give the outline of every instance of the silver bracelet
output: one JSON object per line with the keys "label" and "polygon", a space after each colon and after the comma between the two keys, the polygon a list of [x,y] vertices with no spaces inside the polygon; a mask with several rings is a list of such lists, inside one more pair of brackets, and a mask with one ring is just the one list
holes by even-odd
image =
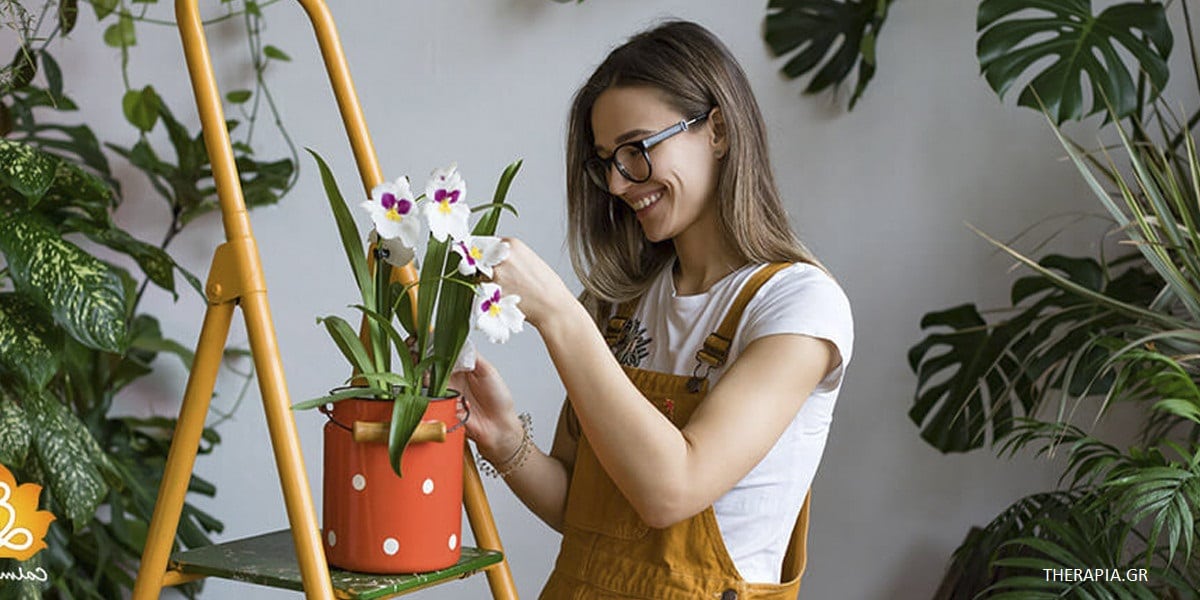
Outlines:
{"label": "silver bracelet", "polygon": [[520,468],[525,462],[535,446],[532,439],[532,419],[530,413],[526,412],[518,415],[522,426],[523,436],[519,445],[509,457],[503,461],[494,464],[479,453],[476,457],[477,466],[481,472],[490,477],[497,478],[506,478]]}

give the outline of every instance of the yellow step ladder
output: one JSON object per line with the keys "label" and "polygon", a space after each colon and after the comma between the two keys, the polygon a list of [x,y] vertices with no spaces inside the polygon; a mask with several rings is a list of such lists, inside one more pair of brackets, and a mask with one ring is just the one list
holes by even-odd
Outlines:
{"label": "yellow step ladder", "polygon": [[[485,571],[493,598],[517,600],[515,584],[469,446],[464,453],[464,505],[478,548],[463,548],[463,558],[455,566],[438,572],[396,576],[365,575],[329,569],[323,549],[275,334],[257,245],[252,233],[200,15],[197,0],[176,0],[176,15],[220,203],[226,241],[215,249],[205,289],[207,308],[133,592],[133,600],[157,599],[163,588],[211,576],[216,576],[301,591],[310,599],[357,598],[364,599],[387,598]],[[171,554],[187,490],[234,311],[237,306],[242,308],[285,503],[290,529],[228,543]],[[368,191],[383,179],[333,20],[323,0],[298,0],[312,23],[337,104],[347,132],[364,189]],[[416,270],[409,264],[400,275],[407,281],[416,281]]]}

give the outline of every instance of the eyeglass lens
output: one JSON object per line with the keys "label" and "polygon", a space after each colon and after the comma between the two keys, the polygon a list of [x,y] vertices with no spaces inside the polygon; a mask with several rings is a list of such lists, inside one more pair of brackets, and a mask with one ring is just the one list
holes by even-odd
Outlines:
{"label": "eyeglass lens", "polygon": [[607,191],[609,177],[612,167],[616,166],[621,175],[632,182],[643,182],[649,178],[651,168],[646,155],[641,149],[633,145],[625,145],[618,148],[612,158],[608,160],[593,159],[587,162],[587,170],[590,177],[596,185]]}

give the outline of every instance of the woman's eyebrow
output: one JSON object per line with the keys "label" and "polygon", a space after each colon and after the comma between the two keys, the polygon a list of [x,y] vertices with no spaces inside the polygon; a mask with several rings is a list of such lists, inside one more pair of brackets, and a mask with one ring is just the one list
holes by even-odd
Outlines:
{"label": "woman's eyebrow", "polygon": [[[635,129],[622,134],[615,139],[615,144],[618,145],[634,139],[652,134],[652,131],[644,129]],[[604,146],[597,144],[593,148],[596,153],[606,152],[608,150]]]}

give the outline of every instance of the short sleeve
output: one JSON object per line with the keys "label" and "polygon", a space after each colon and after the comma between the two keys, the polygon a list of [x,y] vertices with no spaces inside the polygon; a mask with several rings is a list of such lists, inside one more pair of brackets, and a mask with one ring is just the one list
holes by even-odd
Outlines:
{"label": "short sleeve", "polygon": [[740,331],[739,348],[744,348],[755,339],[777,334],[799,334],[830,341],[839,353],[840,364],[820,382],[816,391],[827,391],[835,389],[840,385],[853,351],[853,322],[849,300],[837,282],[823,270],[813,265],[798,263],[778,273],[762,287],[749,304]]}

